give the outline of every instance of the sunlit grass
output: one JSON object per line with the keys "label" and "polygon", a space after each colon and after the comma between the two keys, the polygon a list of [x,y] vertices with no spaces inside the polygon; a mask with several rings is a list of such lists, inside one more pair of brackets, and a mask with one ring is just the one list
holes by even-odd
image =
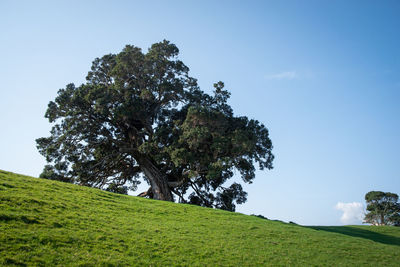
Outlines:
{"label": "sunlit grass", "polygon": [[340,265],[358,266],[362,265],[379,266],[400,266],[400,228],[390,227],[357,226],[339,227],[306,227],[261,219],[257,217],[188,205],[171,203],[115,194],[95,189],[53,181],[28,177],[0,170],[0,265],[57,266],[130,266],[134,265],[155,266],[252,266],[267,265],[336,266]]}

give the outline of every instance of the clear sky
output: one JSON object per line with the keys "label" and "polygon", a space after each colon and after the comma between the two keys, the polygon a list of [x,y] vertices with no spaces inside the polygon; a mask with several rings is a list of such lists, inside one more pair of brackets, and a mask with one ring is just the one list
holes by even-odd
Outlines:
{"label": "clear sky", "polygon": [[0,1],[0,169],[35,176],[39,175],[46,161],[36,150],[34,139],[49,135],[50,125],[44,117],[48,102],[54,99],[58,90],[71,82],[78,84],[83,82],[93,59],[108,53],[117,53],[128,43],[147,49],[153,43],[166,39],[176,44],[180,50],[180,58],[190,67],[192,76],[197,78],[203,91],[211,92],[213,83],[221,79],[232,94],[230,102],[236,115],[245,115],[263,122],[270,131],[276,157],[273,171],[258,172],[254,183],[245,187],[249,195],[247,203],[238,207],[237,211],[248,214],[261,214],[269,218],[311,225],[335,225],[361,222],[360,217],[365,193],[372,190],[390,191],[400,194],[400,164],[398,156],[400,146],[400,1],[134,1]]}

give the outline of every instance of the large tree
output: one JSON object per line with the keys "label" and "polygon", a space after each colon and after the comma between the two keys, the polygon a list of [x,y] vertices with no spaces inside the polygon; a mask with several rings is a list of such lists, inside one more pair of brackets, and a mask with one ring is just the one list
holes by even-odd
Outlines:
{"label": "large tree", "polygon": [[400,225],[400,203],[397,202],[399,198],[397,194],[388,192],[376,191],[370,191],[365,195],[365,199],[367,203],[367,210],[368,212],[363,220],[367,223],[370,223],[374,225]]}
{"label": "large tree", "polygon": [[109,54],[94,60],[86,82],[79,86],[68,84],[65,89],[60,89],[55,100],[49,103],[45,116],[53,125],[50,137],[36,139],[39,151],[50,162],[45,167],[41,177],[60,180],[120,192],[127,192],[128,187],[134,190],[142,177],[150,186],[149,190],[140,195],[162,200],[173,201],[175,196],[181,202],[235,211],[235,202],[239,204],[245,202],[247,194],[239,183],[227,184],[237,170],[244,182],[251,183],[255,177],[255,163],[261,169],[271,169],[273,160],[272,145],[268,132],[264,125],[255,120],[251,120],[244,116],[235,116],[227,101],[230,95],[222,82],[214,83],[214,92],[212,96],[199,89],[196,79],[189,76],[189,69],[178,57],[179,50],[174,44],[165,41],[151,45],[146,54],[138,47],[127,45],[119,54]]}

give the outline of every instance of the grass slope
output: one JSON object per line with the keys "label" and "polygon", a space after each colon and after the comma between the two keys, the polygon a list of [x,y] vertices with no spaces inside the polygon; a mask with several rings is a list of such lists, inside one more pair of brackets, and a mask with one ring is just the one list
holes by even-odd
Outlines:
{"label": "grass slope", "polygon": [[388,227],[355,226],[337,227],[306,227],[261,219],[257,217],[187,205],[150,200],[129,196],[115,194],[91,188],[19,175],[0,170],[0,265],[39,266],[112,266],[131,265],[160,266],[256,266],[260,265],[345,266],[358,266],[362,265],[379,266],[400,266],[400,228]]}

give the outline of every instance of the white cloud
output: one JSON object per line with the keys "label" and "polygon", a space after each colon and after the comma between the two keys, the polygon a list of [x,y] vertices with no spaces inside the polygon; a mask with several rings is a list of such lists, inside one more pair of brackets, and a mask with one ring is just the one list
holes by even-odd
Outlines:
{"label": "white cloud", "polygon": [[364,217],[364,208],[363,204],[358,202],[354,202],[348,203],[338,202],[335,207],[338,210],[342,210],[343,214],[340,219],[340,221],[344,224],[361,224]]}
{"label": "white cloud", "polygon": [[291,80],[295,79],[299,77],[298,73],[295,71],[287,71],[283,72],[266,75],[265,78],[269,80]]}

